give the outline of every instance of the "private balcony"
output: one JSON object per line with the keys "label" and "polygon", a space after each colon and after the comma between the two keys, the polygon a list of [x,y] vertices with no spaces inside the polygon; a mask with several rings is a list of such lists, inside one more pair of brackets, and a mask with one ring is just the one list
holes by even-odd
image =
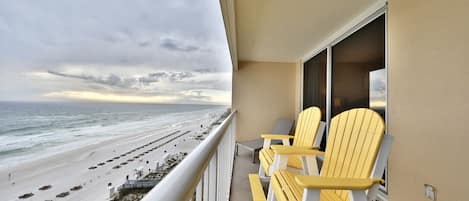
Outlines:
{"label": "private balcony", "polygon": [[[242,1],[220,0],[233,64],[232,114],[170,174],[145,197],[143,201],[168,200],[211,200],[252,200],[247,174],[258,172],[258,163],[252,163],[250,153],[239,148],[239,156],[235,155],[235,142],[256,139],[264,132],[270,131],[276,119],[283,118],[295,119],[298,113],[309,106],[320,106],[327,127],[335,115],[350,108],[363,107],[376,109],[386,121],[386,134],[395,138],[385,177],[386,183],[381,190],[379,200],[416,201],[433,200],[425,193],[431,185],[433,193],[437,192],[436,200],[466,200],[465,183],[469,176],[466,171],[469,166],[464,155],[468,150],[467,105],[467,86],[469,78],[467,71],[467,37],[469,29],[462,25],[466,23],[468,6],[466,2],[377,0],[351,1]],[[323,146],[328,143],[323,139]]]}
{"label": "private balcony", "polygon": [[[213,130],[205,140],[193,151],[155,187],[144,197],[143,201],[166,200],[184,200],[203,201],[222,200],[243,201],[252,199],[248,174],[257,173],[259,169],[259,163],[257,159],[250,151],[237,147],[235,139],[236,127],[237,111],[233,111],[217,128]],[[383,201],[387,200],[385,192],[381,191],[378,200]],[[264,187],[269,184],[265,182]]]}

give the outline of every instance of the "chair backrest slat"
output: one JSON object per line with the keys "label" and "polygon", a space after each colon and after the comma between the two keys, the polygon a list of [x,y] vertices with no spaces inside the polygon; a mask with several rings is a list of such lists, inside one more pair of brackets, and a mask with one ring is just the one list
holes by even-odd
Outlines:
{"label": "chair backrest slat", "polygon": [[300,113],[298,118],[296,127],[295,132],[295,137],[293,142],[293,146],[312,146],[317,136],[317,131],[318,131],[321,119],[321,112],[319,108],[315,107],[310,107]]}
{"label": "chair backrest slat", "polygon": [[[369,178],[371,174],[384,134],[385,125],[383,120],[379,114],[369,109],[360,108],[346,111],[336,116],[332,119],[329,131],[328,144],[326,148],[325,158],[321,173],[322,176],[347,178]],[[348,191],[334,191],[344,200],[349,200],[349,195]]]}

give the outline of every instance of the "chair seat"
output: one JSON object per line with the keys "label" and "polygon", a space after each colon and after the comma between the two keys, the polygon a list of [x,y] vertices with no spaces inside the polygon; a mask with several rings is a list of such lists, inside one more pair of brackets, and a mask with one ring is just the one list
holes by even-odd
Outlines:
{"label": "chair seat", "polygon": [[[275,172],[271,179],[271,184],[273,189],[275,193],[275,196],[278,201],[301,201],[303,197],[303,193],[304,189],[297,184],[295,180],[295,176],[299,174],[289,171],[284,170],[280,170]],[[348,196],[344,197],[341,197],[337,194],[343,191],[331,190],[321,190],[320,197],[320,201],[347,201],[349,200]]]}
{"label": "chair seat", "polygon": [[[259,153],[259,158],[262,167],[266,173],[266,175],[269,175],[269,171],[268,171],[270,167],[273,163],[274,159],[274,152],[270,149],[262,149]],[[294,168],[298,169],[303,170],[301,157],[295,156],[290,156],[288,160],[288,167]]]}

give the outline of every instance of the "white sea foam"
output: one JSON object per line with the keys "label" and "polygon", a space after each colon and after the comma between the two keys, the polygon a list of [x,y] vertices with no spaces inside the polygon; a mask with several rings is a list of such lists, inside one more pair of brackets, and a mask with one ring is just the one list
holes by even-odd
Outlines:
{"label": "white sea foam", "polygon": [[[102,112],[104,111],[84,113],[75,109],[70,109],[64,112],[59,110],[54,115],[48,114],[46,108],[46,115],[11,115],[11,120],[5,115],[0,117],[3,121],[0,125],[0,167],[5,166],[14,165],[22,162],[26,160],[37,159],[66,151],[101,142],[122,136],[133,135],[140,133],[151,133],[157,130],[170,127],[176,128],[186,125],[194,120],[199,119],[214,112],[219,113],[223,111],[224,107],[196,107],[188,109],[184,108],[180,109],[176,107],[168,109],[162,106],[155,109],[154,106],[147,106],[148,110],[143,105],[136,109],[132,106],[124,105],[130,107],[129,111],[121,111],[112,107],[111,112]],[[0,103],[0,113],[2,108]]]}

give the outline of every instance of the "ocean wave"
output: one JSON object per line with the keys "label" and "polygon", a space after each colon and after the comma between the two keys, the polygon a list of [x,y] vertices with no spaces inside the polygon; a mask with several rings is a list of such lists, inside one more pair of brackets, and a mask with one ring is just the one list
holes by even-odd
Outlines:
{"label": "ocean wave", "polygon": [[16,127],[8,129],[1,129],[0,131],[0,135],[3,135],[15,133],[23,131],[34,130],[44,128],[50,126],[48,125],[32,125],[30,126]]}
{"label": "ocean wave", "polygon": [[[42,156],[82,146],[86,144],[96,143],[119,136],[135,134],[137,132],[149,132],[166,127],[176,127],[186,125],[195,119],[209,115],[215,110],[220,110],[220,107],[201,107],[175,106],[169,109],[165,108],[153,111],[145,106],[140,106],[141,112],[128,112],[124,111],[110,112],[91,112],[83,114],[81,110],[76,112],[81,114],[70,112],[66,115],[61,114],[57,116],[51,115],[26,115],[12,116],[7,119],[8,122],[0,124],[0,141],[0,164],[7,164],[16,162],[40,155]],[[30,124],[27,123],[27,116],[30,116]],[[4,125],[13,125],[8,127]]]}
{"label": "ocean wave", "polygon": [[16,148],[4,150],[0,150],[0,158],[2,158],[2,156],[7,156],[18,153],[28,151],[31,149],[28,147],[18,147],[20,148]]}

